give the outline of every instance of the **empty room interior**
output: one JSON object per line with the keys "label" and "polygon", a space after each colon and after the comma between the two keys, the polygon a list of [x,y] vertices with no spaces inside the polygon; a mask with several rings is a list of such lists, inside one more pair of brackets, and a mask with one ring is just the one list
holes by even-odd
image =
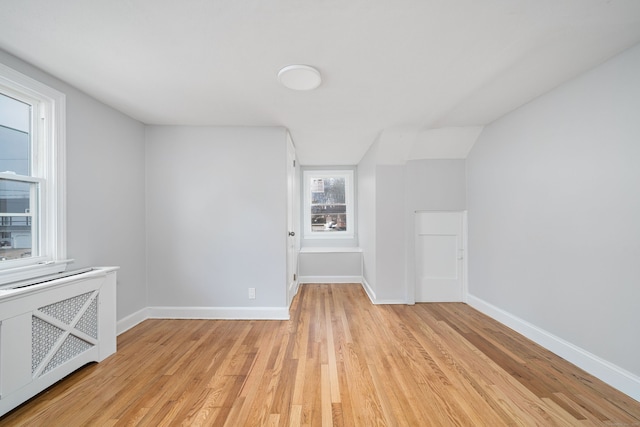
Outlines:
{"label": "empty room interior", "polygon": [[631,0],[400,0],[338,1],[124,0],[120,1],[2,0],[0,16],[0,425],[401,426],[497,425],[582,426],[640,426],[640,1]]}

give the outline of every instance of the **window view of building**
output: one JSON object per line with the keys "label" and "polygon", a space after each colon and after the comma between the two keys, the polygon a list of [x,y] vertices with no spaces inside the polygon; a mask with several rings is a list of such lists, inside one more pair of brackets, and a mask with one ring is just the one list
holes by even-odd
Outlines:
{"label": "window view of building", "polygon": [[327,178],[312,178],[310,193],[311,199],[311,228],[313,232],[322,232],[343,231],[347,231],[347,222],[345,181],[345,177],[331,177]]}
{"label": "window view of building", "polygon": [[352,170],[307,170],[303,172],[304,190],[304,238],[353,238],[354,232],[354,182]]}

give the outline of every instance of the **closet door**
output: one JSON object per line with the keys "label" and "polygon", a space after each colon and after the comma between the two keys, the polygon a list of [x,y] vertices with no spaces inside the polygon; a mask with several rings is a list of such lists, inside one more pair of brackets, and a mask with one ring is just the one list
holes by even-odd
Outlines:
{"label": "closet door", "polygon": [[459,302],[463,300],[463,270],[464,266],[463,257],[463,212],[417,212],[416,217],[416,289],[415,302]]}

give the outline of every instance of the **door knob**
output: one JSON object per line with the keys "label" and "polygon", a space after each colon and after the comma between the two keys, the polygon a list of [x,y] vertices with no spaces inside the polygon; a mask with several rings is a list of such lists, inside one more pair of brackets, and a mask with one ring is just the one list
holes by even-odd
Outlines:
{"label": "door knob", "polygon": [[294,235],[295,237],[295,233],[294,231],[290,231],[289,233],[288,231],[288,235],[293,237]]}

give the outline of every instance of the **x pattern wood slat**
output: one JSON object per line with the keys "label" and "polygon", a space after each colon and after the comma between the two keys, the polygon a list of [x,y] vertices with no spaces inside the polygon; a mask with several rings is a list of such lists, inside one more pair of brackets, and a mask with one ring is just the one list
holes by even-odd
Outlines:
{"label": "x pattern wood slat", "polygon": [[0,419],[0,425],[59,426],[386,426],[513,426],[640,426],[640,404],[495,321],[460,303],[373,306],[359,285],[303,285],[293,302],[290,321],[147,320],[119,337],[118,352],[103,362],[86,366]]}

